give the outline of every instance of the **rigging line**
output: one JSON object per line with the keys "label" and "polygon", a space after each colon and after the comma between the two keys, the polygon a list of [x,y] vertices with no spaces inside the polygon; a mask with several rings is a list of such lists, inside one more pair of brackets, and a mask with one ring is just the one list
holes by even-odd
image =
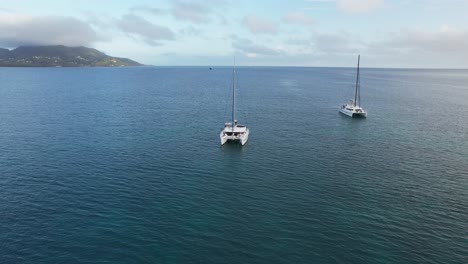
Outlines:
{"label": "rigging line", "polygon": [[238,76],[236,73],[236,83],[238,88],[237,91],[237,98],[238,106],[242,106],[237,108],[243,110],[238,112],[241,114],[237,114],[242,117],[242,122],[243,124],[247,124],[247,108],[245,105],[245,92],[240,85],[239,78],[238,80]]}
{"label": "rigging line", "polygon": [[[361,91],[360,93],[361,88],[360,81],[361,83],[361,78],[359,75],[359,79],[358,88],[359,89],[358,93],[359,91],[358,95],[359,105],[363,104],[361,102]],[[360,54],[359,56],[359,61],[360,59]]]}
{"label": "rigging line", "polygon": [[234,63],[233,70],[232,75],[233,73],[232,80],[232,89],[233,95],[232,93],[233,98],[232,107],[232,126],[233,132],[236,122],[236,102],[235,85],[236,85],[235,80],[236,76],[235,61],[235,57],[234,59]]}
{"label": "rigging line", "polygon": [[229,120],[228,113],[228,106],[231,104],[228,104],[228,100],[230,103],[231,99],[232,92],[231,89],[232,88],[229,82],[228,87],[230,87],[230,89],[227,89],[227,94],[228,92],[227,96],[224,97],[224,108],[225,106],[224,115],[224,119],[226,123],[226,120]]}
{"label": "rigging line", "polygon": [[358,89],[359,85],[359,73],[360,59],[360,55],[358,55],[358,63],[357,68],[356,85],[354,101],[354,106],[358,105],[357,104]]}
{"label": "rigging line", "polygon": [[359,81],[359,86],[358,90],[359,88],[358,97],[359,105],[363,104],[361,103],[361,99],[360,88],[361,90],[360,83],[360,79]]}

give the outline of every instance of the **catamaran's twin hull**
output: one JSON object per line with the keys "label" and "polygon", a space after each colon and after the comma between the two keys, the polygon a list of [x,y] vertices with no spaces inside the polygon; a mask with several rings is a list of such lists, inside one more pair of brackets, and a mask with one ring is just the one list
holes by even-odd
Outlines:
{"label": "catamaran's twin hull", "polygon": [[367,117],[367,112],[364,111],[358,112],[345,109],[340,109],[340,111],[341,113],[351,117]]}
{"label": "catamaran's twin hull", "polygon": [[223,145],[228,142],[237,142],[241,144],[241,145],[245,145],[247,142],[249,134],[249,130],[247,129],[245,133],[241,135],[228,135],[223,131],[221,131],[220,135],[221,145]]}

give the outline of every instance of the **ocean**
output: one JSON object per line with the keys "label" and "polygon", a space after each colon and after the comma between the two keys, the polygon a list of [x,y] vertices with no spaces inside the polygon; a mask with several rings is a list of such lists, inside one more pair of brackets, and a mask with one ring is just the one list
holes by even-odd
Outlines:
{"label": "ocean", "polygon": [[230,114],[230,94],[232,69],[228,67],[137,67],[133,68],[0,68],[0,263],[360,263],[468,263],[468,70],[361,69],[361,105],[369,111],[367,119],[353,119],[338,113],[338,107],[353,97],[356,68],[237,67],[238,120],[251,129],[247,145],[220,145],[219,133]]}

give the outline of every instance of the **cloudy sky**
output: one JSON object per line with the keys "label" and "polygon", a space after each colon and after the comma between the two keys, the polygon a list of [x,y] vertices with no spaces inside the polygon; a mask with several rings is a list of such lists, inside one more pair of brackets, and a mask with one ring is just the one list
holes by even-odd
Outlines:
{"label": "cloudy sky", "polygon": [[361,54],[363,67],[439,68],[468,68],[468,0],[255,0],[118,0],[18,0],[14,1],[0,0],[0,47],[13,48],[22,45],[45,45],[60,44],[72,46],[86,46],[96,48],[113,56],[128,57],[145,64],[160,65],[231,65],[234,56],[240,65],[293,66],[355,66],[357,54]]}

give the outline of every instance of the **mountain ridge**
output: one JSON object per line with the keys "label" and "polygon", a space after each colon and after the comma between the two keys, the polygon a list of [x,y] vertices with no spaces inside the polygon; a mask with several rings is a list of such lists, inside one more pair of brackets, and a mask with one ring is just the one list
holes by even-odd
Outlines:
{"label": "mountain ridge", "polygon": [[0,48],[0,67],[110,67],[133,66],[142,66],[142,64],[127,58],[123,58],[110,56],[98,50],[91,48],[81,46],[77,47],[72,47],[61,45],[53,45],[49,46],[21,46],[11,50]]}

